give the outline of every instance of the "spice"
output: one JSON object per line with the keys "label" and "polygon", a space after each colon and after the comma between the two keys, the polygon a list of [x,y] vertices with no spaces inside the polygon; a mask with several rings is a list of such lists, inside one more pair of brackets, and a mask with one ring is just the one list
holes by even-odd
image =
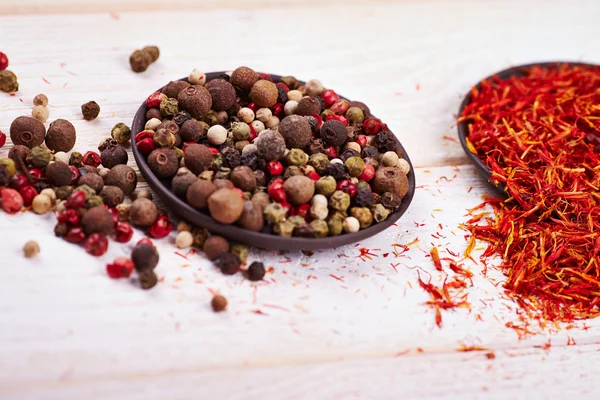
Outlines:
{"label": "spice", "polygon": [[38,243],[35,241],[30,241],[26,242],[23,248],[24,256],[27,258],[32,258],[39,254],[40,250]]}
{"label": "spice", "polygon": [[274,83],[267,80],[257,80],[252,87],[250,92],[250,96],[253,102],[259,107],[265,107],[269,108],[275,105],[277,101],[278,95],[278,91],[276,86]]}
{"label": "spice", "polygon": [[600,68],[564,64],[545,67],[536,66],[521,70],[519,75],[504,80],[496,77],[471,90],[471,101],[462,112],[458,123],[468,122],[469,126],[468,144],[472,152],[478,156],[491,171],[491,181],[504,185],[508,199],[487,198],[485,203],[494,209],[494,216],[482,218],[474,217],[464,225],[472,237],[487,242],[488,246],[481,257],[484,263],[499,254],[502,258],[499,268],[507,275],[504,288],[531,315],[539,321],[569,321],[597,316],[600,285],[599,223],[600,203],[598,198],[600,154],[594,139],[600,136],[597,105],[600,82]]}
{"label": "spice", "polygon": [[252,89],[253,85],[258,81],[259,77],[257,73],[252,69],[246,66],[242,66],[237,68],[232,72],[230,81],[233,86],[240,89],[241,91],[248,92]]}
{"label": "spice", "polygon": [[100,106],[94,101],[90,101],[81,105],[81,109],[83,117],[85,120],[89,121],[93,120],[97,118],[100,112]]}
{"label": "spice", "polygon": [[[315,97],[310,96],[306,96],[298,100],[298,104],[296,108],[296,113],[301,116],[308,116],[314,114],[319,114],[321,111],[321,104],[319,100]],[[289,92],[288,95],[289,98]]]}
{"label": "spice", "polygon": [[179,107],[184,110],[189,112],[192,117],[199,119],[203,117],[208,113],[212,106],[212,98],[210,93],[204,86],[198,85],[193,85],[181,90],[177,96],[177,99],[179,103]]}
{"label": "spice", "polygon": [[206,256],[210,260],[215,260],[219,256],[229,251],[229,244],[226,239],[220,236],[211,236],[204,241],[203,250]]}
{"label": "spice", "polygon": [[226,252],[221,254],[214,259],[215,266],[220,269],[223,274],[228,275],[232,275],[238,272],[241,264],[241,260],[237,255],[230,252]]}
{"label": "spice", "polygon": [[30,149],[43,143],[46,132],[44,125],[39,121],[31,117],[22,116],[17,118],[11,123],[10,130],[10,136],[14,145],[24,145]]}
{"label": "spice", "polygon": [[1,52],[0,53],[0,71],[1,71],[5,70],[8,66],[9,65],[9,61],[7,56],[5,53]]}
{"label": "spice", "polygon": [[244,202],[237,192],[231,189],[223,188],[214,192],[208,199],[208,206],[211,216],[217,221],[224,224],[231,224],[239,219],[243,211]]}
{"label": "spice", "polygon": [[256,178],[254,172],[249,167],[245,166],[237,166],[232,170],[230,179],[235,186],[236,187],[244,191],[253,192],[256,188]]}
{"label": "spice", "polygon": [[263,210],[262,206],[252,201],[245,201],[242,214],[238,221],[239,225],[243,227],[248,230],[258,232],[263,228],[264,224]]}
{"label": "spice", "polygon": [[184,198],[186,197],[186,194],[190,186],[199,179],[190,171],[186,168],[179,168],[176,174],[173,178],[171,182],[171,190],[177,197]]}
{"label": "spice", "polygon": [[55,161],[47,166],[45,173],[47,181],[52,185],[57,187],[69,185],[72,178],[72,174],[68,164],[61,161]]}
{"label": "spice", "polygon": [[120,164],[112,168],[111,169],[106,179],[106,184],[119,187],[125,195],[129,195],[134,192],[137,185],[137,177],[134,170],[130,167],[126,165]]}
{"label": "spice", "polygon": [[307,81],[304,87],[304,92],[303,90],[304,95],[313,96],[319,96],[323,92],[324,88],[323,84],[318,80],[314,79],[310,79],[312,80]]}
{"label": "spice", "polygon": [[308,155],[302,150],[298,148],[293,148],[286,154],[285,159],[288,165],[293,166],[302,166],[306,164],[308,160]]}
{"label": "spice", "polygon": [[108,246],[108,240],[105,234],[98,233],[93,233],[85,239],[84,244],[84,248],[88,254],[95,256],[100,256],[107,252]]}
{"label": "spice", "polygon": [[391,192],[397,195],[400,199],[404,198],[408,191],[408,180],[405,174],[402,173],[398,167],[384,167],[377,170],[374,178],[373,187],[376,192],[379,193]]}
{"label": "spice", "polygon": [[255,143],[257,146],[258,151],[258,155],[262,158],[268,161],[281,159],[284,156],[286,148],[285,140],[279,132],[270,130],[262,132],[260,136],[257,139]]}
{"label": "spice", "polygon": [[58,119],[50,124],[45,141],[48,148],[53,151],[58,151],[69,152],[74,147],[76,139],[76,131],[74,126],[69,121],[62,119]]}
{"label": "spice", "polygon": [[221,295],[215,295],[211,301],[211,306],[214,312],[221,312],[225,310],[227,306],[227,302],[226,298]]}
{"label": "spice", "polygon": [[134,267],[133,261],[131,259],[124,257],[118,257],[113,262],[106,265],[106,270],[109,277],[115,279],[122,278],[126,278],[130,276],[133,271]]}
{"label": "spice", "polygon": [[111,133],[111,137],[119,144],[123,145],[127,144],[130,140],[131,135],[131,131],[129,127],[123,123],[119,122],[112,128]]}
{"label": "spice", "polygon": [[227,110],[232,107],[236,100],[236,93],[234,88],[231,83],[228,82],[223,79],[214,79],[206,83],[205,87],[209,92],[212,98],[212,109],[216,111],[223,111]]}
{"label": "spice", "polygon": [[141,198],[135,200],[131,205],[129,209],[129,220],[134,226],[145,227],[151,226],[158,218],[158,210],[156,206],[152,201],[148,199]]}
{"label": "spice", "polygon": [[200,180],[194,177],[194,181],[188,188],[186,192],[186,198],[188,203],[193,207],[199,209],[204,209],[208,207],[208,198],[218,189],[213,182],[205,180]]}
{"label": "spice", "polygon": [[347,131],[345,126],[341,123],[337,121],[333,120],[329,120],[324,122],[320,129],[321,137],[326,144],[333,146],[341,146],[346,141],[347,135]]}
{"label": "spice", "polygon": [[48,97],[44,94],[39,94],[34,97],[33,102],[34,106],[40,106],[47,107],[48,105]]}
{"label": "spice", "polygon": [[158,217],[158,218],[152,225],[149,229],[148,232],[151,237],[156,239],[160,239],[165,237],[169,235],[173,229],[173,224],[166,215],[163,215]]}
{"label": "spice", "polygon": [[227,137],[227,130],[223,126],[219,125],[213,125],[208,129],[207,133],[207,137],[210,143],[214,145],[221,145],[226,141]]}
{"label": "spice", "polygon": [[34,106],[32,110],[32,117],[41,122],[44,123],[46,122],[49,116],[49,112],[47,108],[43,106]]}
{"label": "spice", "polygon": [[206,74],[196,69],[193,69],[191,73],[189,74],[188,79],[189,83],[193,85],[204,85],[206,82]]}
{"label": "spice", "polygon": [[9,93],[13,92],[17,92],[19,88],[19,84],[17,80],[17,76],[12,72],[8,70],[0,70],[0,90]]}
{"label": "spice", "polygon": [[173,149],[165,148],[160,148],[152,151],[148,157],[148,164],[153,173],[162,179],[171,177],[175,175],[179,167],[178,157]]}
{"label": "spice", "polygon": [[135,266],[136,271],[152,270],[156,267],[159,261],[159,255],[156,249],[153,245],[149,244],[139,244],[134,247],[131,256],[131,258]]}
{"label": "spice", "polygon": [[247,270],[245,274],[248,280],[253,281],[260,281],[264,278],[265,274],[265,268],[263,263],[261,262],[256,261],[251,263]]}
{"label": "spice", "polygon": [[122,164],[127,164],[128,160],[128,155],[127,151],[124,147],[120,145],[112,146],[107,148],[101,152],[100,157],[102,161],[102,165],[106,168],[112,168],[117,165]]}
{"label": "spice", "polygon": [[315,189],[315,184],[310,178],[300,175],[295,176],[291,177],[284,182],[283,187],[287,198],[290,203],[294,205],[308,203],[313,196]]}
{"label": "spice", "polygon": [[394,167],[398,165],[399,159],[398,155],[393,151],[388,151],[383,154],[381,161],[382,164],[387,167]]}
{"label": "spice", "polygon": [[89,235],[93,233],[100,233],[108,235],[113,232],[115,223],[114,223],[112,215],[105,207],[94,207],[85,212],[81,220],[81,224],[86,234]]}
{"label": "spice", "polygon": [[26,159],[28,164],[36,168],[45,168],[49,164],[53,157],[51,151],[44,147],[40,146],[35,146],[28,155]]}
{"label": "spice", "polygon": [[134,72],[139,73],[143,72],[154,62],[158,59],[160,54],[158,47],[154,46],[147,46],[142,49],[134,51],[131,55],[129,60],[131,67]]}
{"label": "spice", "polygon": [[153,287],[158,283],[158,278],[154,271],[150,269],[144,269],[146,270],[139,271],[138,274],[140,285],[141,288],[145,290],[151,289]]}
{"label": "spice", "polygon": [[175,241],[176,245],[179,249],[183,249],[191,247],[193,243],[193,235],[188,231],[182,231],[177,234]]}

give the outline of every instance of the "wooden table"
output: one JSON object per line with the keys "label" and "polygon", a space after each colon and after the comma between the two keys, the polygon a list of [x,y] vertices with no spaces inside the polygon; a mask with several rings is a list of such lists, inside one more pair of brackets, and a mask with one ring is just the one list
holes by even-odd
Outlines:
{"label": "wooden table", "polygon": [[[509,66],[543,60],[577,60],[600,62],[599,1],[393,1],[363,2],[303,0],[286,3],[264,0],[247,4],[241,1],[57,0],[5,0],[0,3],[0,50],[6,53],[22,87],[15,97],[0,95],[0,129],[6,132],[14,117],[30,114],[34,95],[45,92],[50,100],[50,121],[62,117],[74,122],[78,135],[75,151],[92,150],[116,122],[130,123],[139,104],[154,89],[197,68],[207,71],[232,69],[240,65],[306,79],[316,78],[348,97],[366,102],[399,136],[415,164],[419,188],[409,212],[392,229],[359,244],[308,255],[253,251],[250,257],[274,268],[265,281],[255,285],[239,276],[222,276],[201,254],[179,257],[172,238],[160,241],[159,286],[144,292],[126,280],[110,280],[104,271],[107,262],[130,253],[131,245],[111,244],[109,253],[97,259],[53,236],[54,215],[0,215],[0,397],[10,399],[182,398],[277,399],[480,399],[597,398],[600,339],[598,320],[521,339],[505,323],[515,320],[516,305],[501,298],[502,274],[492,269],[485,279],[479,265],[470,265],[476,275],[468,296],[473,309],[443,313],[443,329],[436,328],[433,312],[422,304],[429,296],[417,286],[417,266],[441,280],[428,255],[431,245],[461,253],[467,245],[458,224],[488,189],[464,155],[456,139],[454,118],[463,95],[481,78]],[[132,50],[154,43],[162,49],[160,59],[144,74],[133,74],[127,62]],[[91,123],[81,120],[80,104],[95,99],[103,107],[99,118]],[[214,290],[230,299],[228,313],[214,314],[208,306]],[[39,241],[42,253],[34,260],[23,259],[21,247],[30,238]],[[411,244],[408,252],[396,256],[393,244]],[[470,352],[457,351],[469,347],[490,349]],[[0,151],[5,158],[10,144]]]}

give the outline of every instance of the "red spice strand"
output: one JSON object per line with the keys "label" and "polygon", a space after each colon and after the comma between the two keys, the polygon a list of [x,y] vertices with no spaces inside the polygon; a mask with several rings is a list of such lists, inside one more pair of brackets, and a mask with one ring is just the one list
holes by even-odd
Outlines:
{"label": "red spice strand", "polygon": [[496,255],[503,257],[500,268],[507,276],[505,287],[507,294],[516,298],[525,313],[536,316],[537,320],[562,321],[600,316],[600,161],[600,68],[581,66],[561,65],[550,69],[534,67],[523,72],[524,76],[501,80],[497,78],[482,83],[481,88],[472,90],[472,102],[464,109],[458,123],[468,122],[470,148],[490,169],[493,181],[504,184],[509,199],[486,199],[485,203],[493,208],[494,214],[491,218],[483,214],[474,216],[463,226],[472,234],[468,254],[472,251],[476,238],[489,243],[481,258],[484,262]]}

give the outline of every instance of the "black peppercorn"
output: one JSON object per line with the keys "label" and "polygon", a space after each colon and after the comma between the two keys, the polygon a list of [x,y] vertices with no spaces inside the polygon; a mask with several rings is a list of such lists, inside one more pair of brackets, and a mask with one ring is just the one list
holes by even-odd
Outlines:
{"label": "black peppercorn", "polygon": [[4,187],[8,186],[11,180],[11,175],[6,165],[0,165],[0,186],[4,186]]}
{"label": "black peppercorn", "polygon": [[137,271],[150,270],[154,269],[157,265],[159,261],[159,255],[156,249],[153,245],[147,244],[140,244],[135,246],[131,254],[131,258]]}
{"label": "black peppercorn", "polygon": [[278,103],[283,104],[287,103],[288,99],[287,93],[285,89],[281,86],[277,86],[278,93],[277,102]]}
{"label": "black peppercorn", "polygon": [[385,130],[378,132],[375,136],[373,143],[376,148],[381,152],[392,151],[396,151],[397,146],[397,142],[395,136],[389,131]]}
{"label": "black peppercorn", "polygon": [[346,148],[339,156],[339,158],[345,163],[347,159],[351,158],[352,157],[360,157],[360,153],[354,149],[350,148]]}
{"label": "black peppercorn", "polygon": [[259,165],[258,161],[258,157],[256,153],[250,152],[246,152],[248,153],[243,153],[241,157],[241,164],[250,168],[253,170],[257,169]]}
{"label": "black peppercorn", "polygon": [[308,121],[312,131],[315,132],[317,132],[318,131],[320,127],[319,124],[319,120],[313,116],[306,116],[307,121]]}
{"label": "black peppercorn", "polygon": [[357,194],[354,196],[353,200],[355,205],[361,207],[368,207],[374,204],[374,197],[372,191],[369,189],[362,188],[357,190]]}
{"label": "black peppercorn", "polygon": [[39,182],[35,182],[33,186],[39,194],[42,190],[49,188],[51,188],[51,186],[49,183],[42,181],[37,181]]}
{"label": "black peppercorn", "polygon": [[220,269],[223,274],[228,275],[232,275],[236,273],[240,268],[241,262],[240,258],[236,255],[230,252],[226,252],[218,256],[214,261],[215,265]]}
{"label": "black peppercorn", "polygon": [[91,101],[86,103],[81,106],[82,115],[85,120],[90,121],[96,119],[99,114],[100,110],[100,106],[94,101]]}
{"label": "black peppercorn", "polygon": [[138,272],[138,275],[140,283],[141,288],[145,290],[151,289],[153,287],[158,283],[158,278],[153,270],[143,270]]}
{"label": "black peppercorn", "polygon": [[120,204],[124,201],[124,193],[119,187],[115,186],[109,186],[107,185],[102,188],[100,192],[100,196],[102,197],[104,203],[110,207],[115,207]]}
{"label": "black peppercorn", "polygon": [[251,281],[259,281],[263,279],[265,275],[265,268],[263,263],[255,261],[248,268],[246,272],[246,277]]}
{"label": "black peppercorn", "polygon": [[174,122],[179,126],[180,126],[191,118],[190,114],[186,111],[180,111],[174,115],[172,121]]}
{"label": "black peppercorn", "polygon": [[66,222],[60,222],[55,226],[54,231],[55,236],[60,237],[65,237],[68,232],[70,228]]}
{"label": "black peppercorn", "polygon": [[330,163],[325,167],[325,171],[324,175],[329,175],[336,179],[337,181],[345,179],[348,179],[348,175],[343,164],[339,163]]}
{"label": "black peppercorn", "polygon": [[291,76],[285,76],[280,79],[280,81],[283,83],[291,90],[294,90],[298,88],[299,87],[299,83],[295,77]]}
{"label": "black peppercorn", "polygon": [[372,146],[365,146],[362,150],[361,152],[361,156],[364,158],[372,157],[376,158],[379,154],[379,152],[376,147]]}
{"label": "black peppercorn", "polygon": [[169,178],[175,175],[179,167],[179,162],[175,150],[168,148],[160,148],[152,151],[148,157],[147,161],[150,168],[155,175],[161,179]]}
{"label": "black peppercorn", "polygon": [[228,168],[233,169],[241,164],[241,156],[239,152],[235,148],[231,147],[226,147],[222,152],[223,165]]}
{"label": "black peppercorn", "polygon": [[321,139],[316,139],[314,140],[313,140],[309,147],[309,153],[310,155],[324,152],[324,147],[322,142]]}
{"label": "black peppercorn", "polygon": [[127,151],[123,146],[119,145],[112,145],[102,150],[100,157],[103,166],[110,169],[117,165],[122,164],[127,164],[128,160],[128,155]]}
{"label": "black peppercorn", "polygon": [[383,206],[391,210],[394,210],[400,206],[401,202],[401,198],[395,193],[390,192],[386,192],[381,195],[381,197],[380,201]]}
{"label": "black peppercorn", "polygon": [[346,128],[342,123],[335,120],[329,120],[324,122],[320,129],[320,134],[323,141],[327,144],[331,146],[339,146],[343,145],[347,138],[347,132]]}
{"label": "black peppercorn", "polygon": [[46,169],[46,178],[50,184],[57,187],[67,185],[71,182],[72,176],[71,171],[69,167],[66,163],[60,161],[56,161],[48,165]]}

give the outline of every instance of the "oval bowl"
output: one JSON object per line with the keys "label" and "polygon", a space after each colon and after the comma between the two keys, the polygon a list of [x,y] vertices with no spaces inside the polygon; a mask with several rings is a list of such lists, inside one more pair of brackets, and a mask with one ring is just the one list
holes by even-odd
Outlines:
{"label": "oval bowl", "polygon": [[[323,238],[282,237],[271,233],[266,229],[260,232],[253,232],[235,225],[225,225],[217,222],[209,215],[208,211],[195,209],[172,193],[167,183],[156,177],[149,167],[144,156],[140,152],[132,139],[132,150],[137,164],[142,175],[149,185],[167,207],[180,217],[200,227],[206,228],[212,233],[221,235],[231,240],[247,244],[259,248],[275,250],[314,250],[330,248],[351,244],[373,236],[379,233],[392,225],[405,213],[412,201],[416,185],[414,172],[412,164],[404,148],[399,144],[411,169],[408,175],[409,187],[408,192],[398,209],[389,215],[385,221],[373,225],[366,229],[353,233]],[[136,113],[131,126],[132,138],[144,129],[147,107],[144,101]],[[213,72],[207,74],[207,81],[214,79],[224,72]],[[281,76],[271,75],[272,79],[276,82],[280,81]],[[180,80],[187,80],[187,77]]]}
{"label": "oval bowl", "polygon": [[[463,121],[457,125],[459,139],[464,151],[479,172],[493,188],[503,193],[505,189],[503,184],[497,184],[491,180],[491,172],[482,160],[475,154],[471,152],[467,143],[467,139],[469,134],[469,121]],[[543,62],[521,65],[509,68],[489,76],[476,84],[475,87],[480,88],[482,83],[491,79],[497,77],[503,80],[507,79],[513,76],[519,77],[525,75],[527,69],[536,66],[544,68],[560,65],[567,64],[575,66],[581,66],[598,67],[598,65],[588,63],[561,61]],[[458,115],[460,117],[464,109],[471,101],[471,90],[470,90],[461,103],[459,108]]]}

